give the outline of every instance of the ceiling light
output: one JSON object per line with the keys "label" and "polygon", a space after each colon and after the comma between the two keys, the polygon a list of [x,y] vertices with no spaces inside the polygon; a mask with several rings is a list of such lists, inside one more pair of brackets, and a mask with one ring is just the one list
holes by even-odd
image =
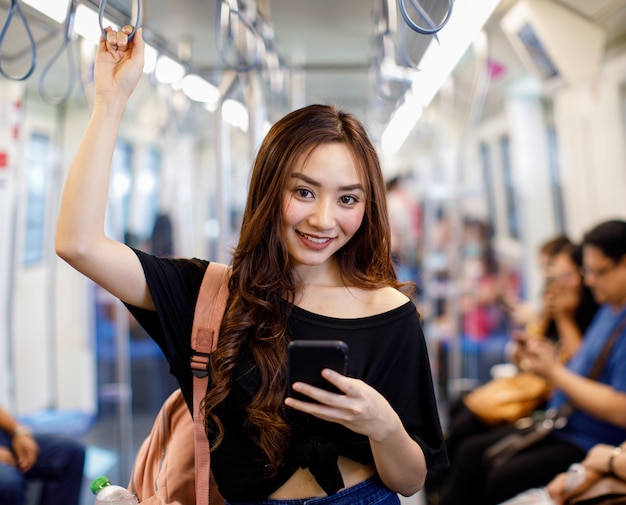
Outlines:
{"label": "ceiling light", "polygon": [[470,45],[476,38],[498,4],[501,0],[486,0],[479,2],[454,2],[454,10],[449,21],[438,34],[438,40],[432,39],[419,64],[420,71],[416,75],[412,84],[413,91],[421,103],[423,107],[427,107],[430,103]]}
{"label": "ceiling light", "polygon": [[204,108],[208,111],[211,112],[215,112],[217,109],[219,102],[207,102],[204,104]]}
{"label": "ceiling light", "polygon": [[71,0],[23,0],[23,3],[28,5],[37,10],[58,23],[64,23],[68,10],[68,7]]}
{"label": "ceiling light", "polygon": [[249,118],[247,110],[241,102],[232,99],[228,99],[224,101],[222,108],[222,116],[225,122],[245,132],[248,132]]}
{"label": "ceiling light", "polygon": [[156,61],[155,76],[158,82],[164,84],[171,84],[181,80],[185,74],[185,70],[184,66],[165,55],[160,55]]}
{"label": "ceiling light", "polygon": [[158,55],[158,50],[149,44],[145,44],[144,59],[144,64],[143,73],[147,74],[151,74],[155,71]]}
{"label": "ceiling light", "polygon": [[420,103],[410,89],[405,95],[403,103],[394,111],[387,126],[383,132],[381,138],[381,148],[385,154],[393,154],[397,153],[411,131],[415,126],[421,116],[423,109]]}
{"label": "ceiling light", "polygon": [[220,97],[220,92],[215,86],[206,80],[199,76],[194,74],[187,74],[182,81],[182,90],[187,97],[194,101],[206,103],[216,103]]}
{"label": "ceiling light", "polygon": [[[74,32],[96,45],[99,43],[101,36],[98,13],[83,4],[79,4],[77,7],[74,23]],[[110,26],[116,30],[120,28],[106,17],[103,20],[103,26],[107,27]]]}
{"label": "ceiling light", "polygon": [[396,110],[381,137],[381,147],[388,155],[397,152],[421,116],[422,112],[430,103],[448,78],[459,61],[470,45],[479,34],[482,28],[501,0],[484,0],[480,2],[465,1],[454,3],[454,10],[448,22],[437,34],[437,39],[433,38],[419,63],[419,71],[413,75],[411,89],[407,92],[403,104]]}

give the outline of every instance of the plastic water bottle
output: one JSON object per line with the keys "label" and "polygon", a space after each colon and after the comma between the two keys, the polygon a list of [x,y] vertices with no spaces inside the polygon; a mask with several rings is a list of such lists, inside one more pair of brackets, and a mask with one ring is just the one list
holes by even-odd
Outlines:
{"label": "plastic water bottle", "polygon": [[90,486],[91,491],[96,497],[94,505],[138,505],[138,502],[134,494],[124,487],[116,485],[112,485],[108,477],[102,476],[95,479]]}

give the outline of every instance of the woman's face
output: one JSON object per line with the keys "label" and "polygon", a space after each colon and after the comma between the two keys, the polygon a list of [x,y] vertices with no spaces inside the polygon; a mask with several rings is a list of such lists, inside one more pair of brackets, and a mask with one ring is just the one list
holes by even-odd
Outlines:
{"label": "woman's face", "polygon": [[582,279],[579,266],[571,259],[569,253],[564,252],[557,254],[553,259],[549,271],[549,276],[558,286],[576,291],[580,290],[582,285]]}
{"label": "woman's face", "polygon": [[296,269],[304,267],[316,267],[327,264],[336,252],[344,246],[360,228],[364,216],[366,195],[362,178],[346,145],[340,143],[320,144],[307,158],[299,160],[293,168],[283,193],[282,208],[283,234],[291,261]]}

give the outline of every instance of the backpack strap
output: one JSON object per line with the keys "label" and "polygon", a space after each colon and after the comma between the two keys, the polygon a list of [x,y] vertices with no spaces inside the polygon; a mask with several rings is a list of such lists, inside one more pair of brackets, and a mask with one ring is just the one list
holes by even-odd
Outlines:
{"label": "backpack strap", "polygon": [[193,409],[194,431],[195,463],[196,505],[209,505],[210,450],[202,415],[200,411],[200,405],[206,393],[208,382],[209,355],[216,348],[221,324],[229,295],[228,281],[231,270],[229,266],[218,263],[210,262],[203,277],[195,308],[192,330],[191,345],[192,349],[191,366],[193,377]]}

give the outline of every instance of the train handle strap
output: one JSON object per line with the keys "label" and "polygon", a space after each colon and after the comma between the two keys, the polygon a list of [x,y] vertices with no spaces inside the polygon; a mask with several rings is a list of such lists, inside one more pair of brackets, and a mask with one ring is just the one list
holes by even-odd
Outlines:
{"label": "train handle strap", "polygon": [[453,8],[454,0],[447,0],[448,8],[445,17],[438,26],[435,24],[421,4],[419,0],[409,0],[412,6],[417,12],[420,18],[423,19],[427,26],[427,28],[421,26],[410,17],[406,4],[407,0],[399,0],[398,4],[402,17],[408,26],[414,31],[420,34],[427,35],[433,35],[440,31],[446,24],[450,18]]}
{"label": "train handle strap", "polygon": [[29,68],[23,76],[19,77],[14,77],[7,74],[2,67],[2,62],[3,58],[0,57],[0,74],[8,79],[19,81],[26,80],[33,72],[37,63],[37,52],[36,43],[34,39],[27,20],[22,11],[18,0],[11,0],[6,20],[0,31],[0,50],[2,46],[10,25],[15,14],[19,17],[27,34],[31,51],[31,63]]}
{"label": "train handle strap", "polygon": [[[133,37],[137,29],[141,23],[141,8],[142,0],[137,0],[135,6],[136,4],[136,10],[135,21],[133,25],[132,23],[133,29],[129,36],[129,40]],[[103,21],[106,7],[107,3],[107,0],[100,0],[98,19],[99,17],[99,24],[102,35],[106,41],[106,33],[103,25]]]}
{"label": "train handle strap", "polygon": [[[62,44],[43,69],[39,79],[39,92],[42,98],[48,103],[55,106],[65,103],[70,97],[74,87],[76,79],[75,65],[72,50],[71,43],[75,17],[78,0],[72,0],[69,4],[65,22]],[[60,57],[64,51],[66,51],[69,73],[65,91],[59,96],[53,96],[46,91],[45,82],[49,72],[55,63]]]}

